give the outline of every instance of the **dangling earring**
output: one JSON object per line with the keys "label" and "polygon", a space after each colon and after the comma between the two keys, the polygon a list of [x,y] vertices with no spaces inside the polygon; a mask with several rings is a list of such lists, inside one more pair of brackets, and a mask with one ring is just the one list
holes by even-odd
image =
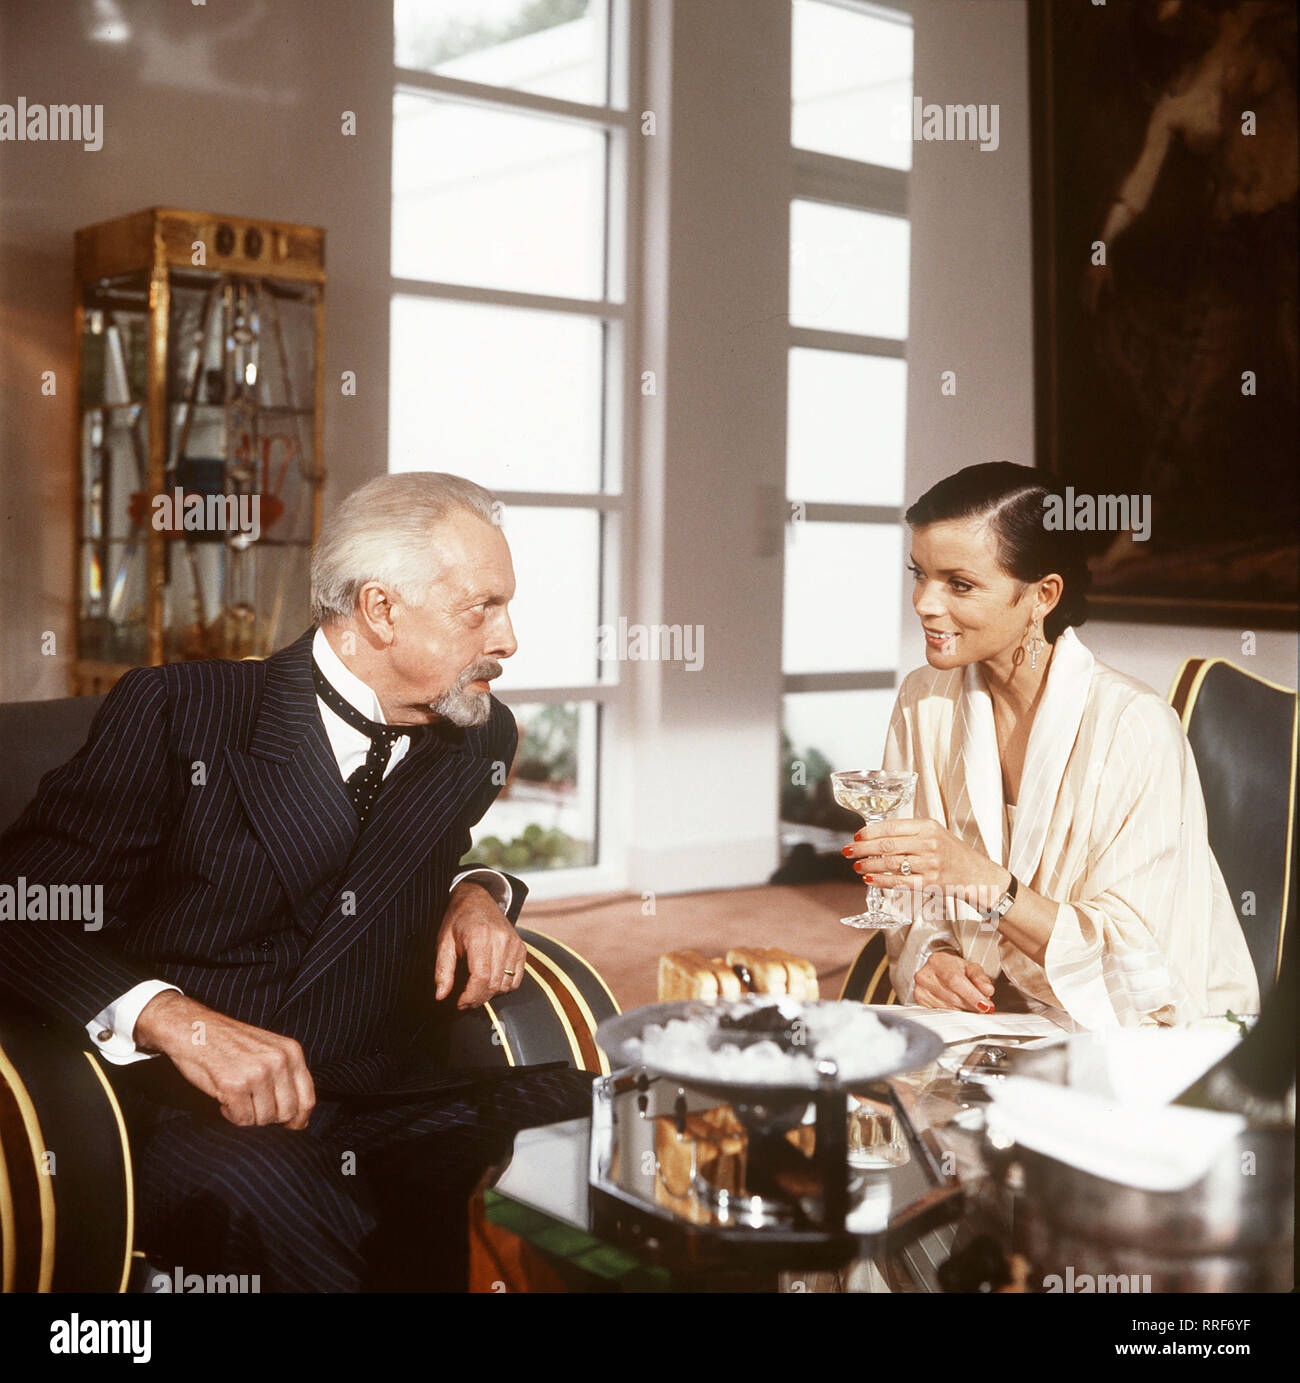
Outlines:
{"label": "dangling earring", "polygon": [[[1029,645],[1031,656],[1031,669],[1036,670],[1038,651],[1043,642],[1038,636],[1037,620],[1031,620],[1031,624],[1027,632],[1030,636]],[[1023,640],[1012,655],[1012,665],[1018,667],[1023,663],[1025,652],[1025,645]]]}
{"label": "dangling earring", "polygon": [[1031,669],[1036,670],[1038,652],[1045,642],[1040,636],[1040,634],[1036,618],[1031,627],[1030,649],[1031,653]]}

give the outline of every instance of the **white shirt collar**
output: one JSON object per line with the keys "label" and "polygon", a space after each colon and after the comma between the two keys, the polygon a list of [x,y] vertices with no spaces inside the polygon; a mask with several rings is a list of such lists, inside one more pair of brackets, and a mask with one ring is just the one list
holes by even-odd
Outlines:
{"label": "white shirt collar", "polygon": [[[379,723],[386,723],[378,697],[372,688],[349,670],[332,648],[322,630],[318,628],[314,636],[312,648],[313,657],[327,680],[344,699],[363,715]],[[317,696],[316,703],[341,776],[346,781],[356,769],[364,764],[371,745],[370,737],[343,720]],[[388,776],[405,757],[410,747],[410,738],[404,734],[392,745],[384,776]]]}
{"label": "white shirt collar", "polygon": [[[386,723],[377,695],[372,688],[349,670],[332,648],[319,626],[313,638],[312,655],[327,680],[353,707],[376,722]],[[370,746],[369,738],[345,722],[317,697],[317,703],[331,748],[344,781],[364,763]],[[503,874],[483,868],[473,868],[456,873],[451,882],[452,890],[463,878],[473,877],[481,881],[507,915],[512,904],[512,885]],[[384,774],[385,779],[404,758],[410,747],[410,737],[403,735],[393,744]],[[107,1009],[95,1019],[88,1030],[100,1031],[116,1027]],[[101,1040],[98,1047],[110,1060],[121,1061],[106,1052]]]}
{"label": "white shirt collar", "polygon": [[325,678],[343,698],[364,716],[378,723],[386,723],[378,697],[372,688],[348,669],[330,644],[322,629],[318,628],[313,639],[312,654]]}

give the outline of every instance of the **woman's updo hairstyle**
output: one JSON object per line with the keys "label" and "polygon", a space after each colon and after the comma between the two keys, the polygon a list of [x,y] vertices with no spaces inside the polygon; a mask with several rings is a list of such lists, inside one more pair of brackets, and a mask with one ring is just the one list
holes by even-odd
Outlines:
{"label": "woman's updo hairstyle", "polygon": [[1056,606],[1043,620],[1044,637],[1052,644],[1066,627],[1083,625],[1088,613],[1086,596],[1092,580],[1087,564],[1088,535],[1067,528],[1048,529],[1044,499],[1053,495],[1060,501],[1059,514],[1067,514],[1064,498],[1056,487],[1043,482],[1043,472],[1010,462],[993,462],[970,466],[938,482],[906,511],[905,520],[914,528],[972,518],[986,520],[996,540],[998,564],[1010,576],[1023,583],[1033,583],[1054,572],[1062,576],[1063,590]]}

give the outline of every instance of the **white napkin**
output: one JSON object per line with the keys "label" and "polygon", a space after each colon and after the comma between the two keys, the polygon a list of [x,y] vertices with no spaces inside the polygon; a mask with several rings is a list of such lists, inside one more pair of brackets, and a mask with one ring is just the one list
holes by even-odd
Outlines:
{"label": "white napkin", "polygon": [[1123,1104],[1166,1105],[1241,1041],[1240,1030],[1178,1028],[1174,1029],[1140,1028],[1074,1035],[1069,1038],[1069,1086],[1115,1100]]}
{"label": "white napkin", "polygon": [[1009,1139],[1093,1175],[1142,1190],[1166,1192],[1183,1190],[1200,1180],[1246,1126],[1244,1116],[1168,1105],[1168,1101],[1197,1079],[1238,1040],[1235,1035],[1213,1031],[1155,1031],[1127,1030],[1103,1034],[1080,1034],[1070,1039],[1070,1084],[1066,1086],[1024,1077],[1008,1077],[990,1087],[989,1133],[996,1138]]}

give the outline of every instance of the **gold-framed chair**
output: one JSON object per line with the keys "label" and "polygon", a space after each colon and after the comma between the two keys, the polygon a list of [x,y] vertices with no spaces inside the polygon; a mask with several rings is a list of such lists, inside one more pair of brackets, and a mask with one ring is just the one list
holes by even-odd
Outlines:
{"label": "gold-framed chair", "polygon": [[868,937],[849,969],[839,995],[840,1000],[854,1000],[869,1004],[897,1004],[898,1000],[891,981],[884,933],[876,930]]}
{"label": "gold-framed chair", "polygon": [[[0,1292],[62,1292],[109,1293],[149,1289],[153,1268],[135,1235],[135,1192],[128,1129],[115,1094],[89,1041],[11,1003],[0,1003]],[[609,1074],[609,1062],[593,1038],[597,1023],[619,1012],[617,1002],[600,974],[582,957],[554,937],[519,926],[528,954],[521,987],[480,1008],[457,1013],[447,1027],[445,1059],[460,1067],[502,1067],[558,1060],[594,1073]],[[7,767],[0,779],[0,833],[18,817],[46,772],[70,758],[84,743],[102,696],[0,705],[0,757]]]}

